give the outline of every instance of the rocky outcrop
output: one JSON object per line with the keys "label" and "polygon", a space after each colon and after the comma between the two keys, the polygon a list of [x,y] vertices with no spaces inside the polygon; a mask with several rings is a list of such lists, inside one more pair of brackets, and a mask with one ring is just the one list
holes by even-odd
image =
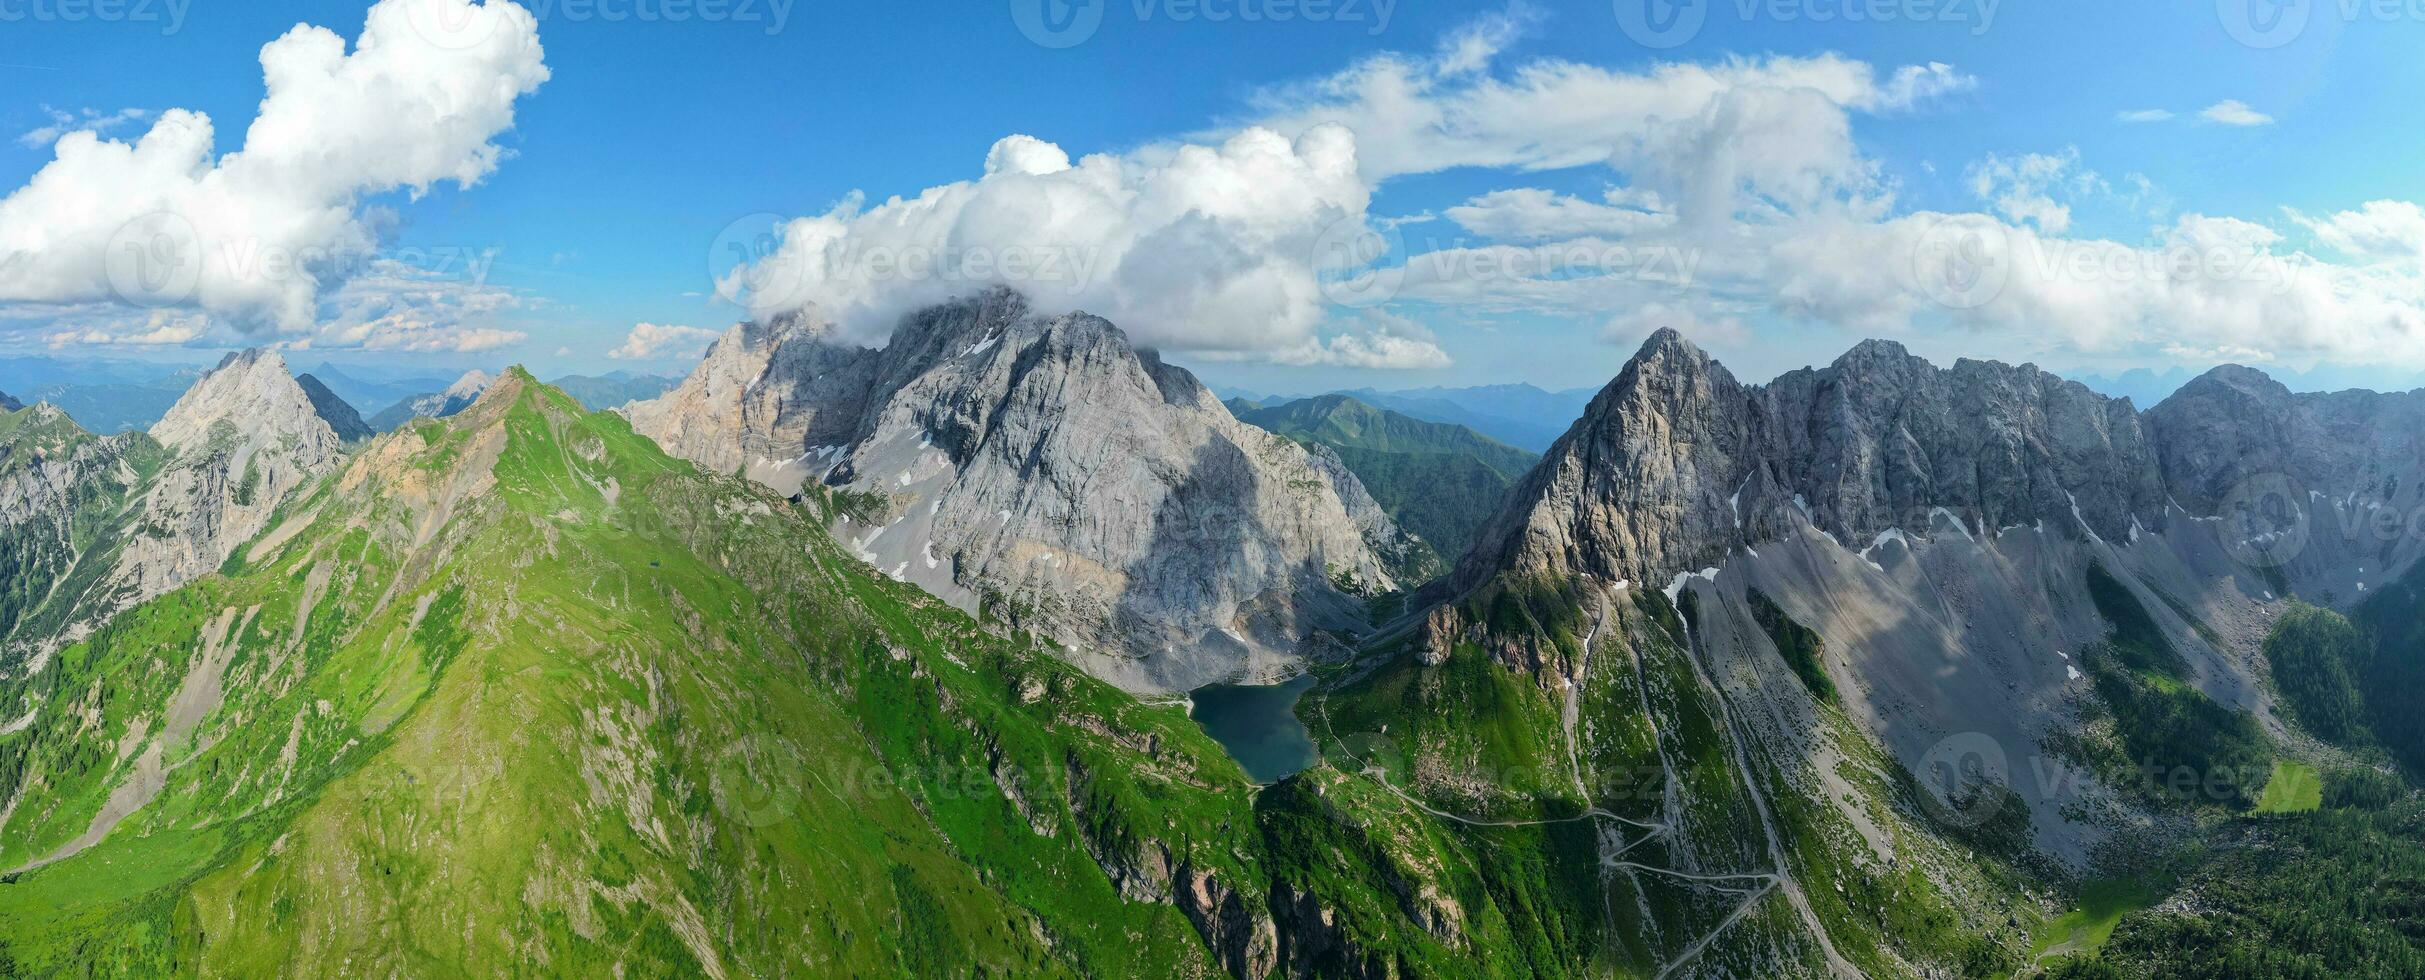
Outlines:
{"label": "rocky outcrop", "polygon": [[635,429],[711,471],[741,472],[785,492],[813,483],[852,492],[880,512],[873,522],[842,522],[835,531],[863,560],[967,609],[996,615],[1059,640],[1090,672],[1135,690],[1177,690],[1225,679],[1274,677],[1291,671],[1324,634],[1363,627],[1362,593],[1396,587],[1387,557],[1408,541],[1344,468],[1318,461],[1294,443],[1237,421],[1194,376],[1134,347],[1114,324],[1089,315],[1039,316],[1017,294],[999,290],[907,316],[882,350],[843,344],[810,314],[736,327],[717,343],[689,379],[660,399],[626,406]]}
{"label": "rocky outcrop", "polygon": [[1489,526],[1457,576],[1469,588],[1500,572],[1591,575],[1609,581],[1655,582],[1720,563],[1730,551],[1784,534],[1798,520],[1858,547],[1895,528],[1925,529],[1942,519],[1978,530],[2044,522],[2116,539],[2160,518],[2165,497],[2153,446],[2130,403],[2109,398],[2034,368],[1965,360],[1940,369],[1887,341],[1865,342],[1826,368],[1797,370],[1764,387],[1747,386],[1672,330],[1655,334],[1521,486],[1511,507]]}
{"label": "rocky outcrop", "polygon": [[2201,376],[2146,414],[2167,487],[2179,506],[2214,525],[2214,532],[2235,562],[2260,569],[2277,585],[2307,596],[2349,604],[2425,561],[2425,391],[2382,393],[2363,391],[2298,394],[2254,369],[2226,365]]}

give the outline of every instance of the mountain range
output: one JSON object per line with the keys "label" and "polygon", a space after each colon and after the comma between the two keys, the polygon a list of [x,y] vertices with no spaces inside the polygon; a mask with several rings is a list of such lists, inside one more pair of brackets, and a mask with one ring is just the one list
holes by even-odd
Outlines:
{"label": "mountain range", "polygon": [[[0,973],[1288,976],[2412,976],[2425,974],[2425,941],[2412,935],[2425,733],[2406,706],[2425,692],[2425,392],[2298,394],[2253,369],[2216,368],[2147,410],[2025,365],[1929,362],[1875,340],[1828,364],[1749,385],[1674,332],[1660,331],[1530,459],[1523,449],[1354,397],[1232,408],[1100,317],[1044,314],[997,290],[909,314],[880,349],[848,342],[813,312],[733,327],[677,387],[606,413],[512,368],[364,437],[327,384],[293,377],[274,353],[230,356],[147,432],[97,437],[44,404],[1,415]],[[1200,686],[1296,677],[1306,768],[1259,784],[1190,718]]]}

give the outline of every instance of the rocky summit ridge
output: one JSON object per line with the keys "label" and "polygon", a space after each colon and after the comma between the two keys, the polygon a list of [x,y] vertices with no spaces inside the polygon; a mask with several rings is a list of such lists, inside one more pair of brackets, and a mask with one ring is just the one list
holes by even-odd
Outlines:
{"label": "rocky summit ridge", "polygon": [[1795,370],[1764,386],[1747,385],[1672,329],[1655,333],[1523,484],[1459,571],[1468,586],[1502,569],[1595,575],[1606,579],[1652,582],[1717,564],[1731,551],[1782,535],[1797,521],[1857,547],[1898,528],[1919,532],[1945,520],[1973,533],[2056,520],[2116,539],[2160,519],[2165,509],[2164,481],[2146,425],[2131,405],[2032,367],[1968,360],[1941,369],[1889,341],[1865,341],[1826,367]]}
{"label": "rocky summit ridge", "polygon": [[887,575],[915,583],[969,611],[983,611],[1053,636],[1095,674],[1136,690],[1183,690],[1214,681],[1283,675],[1328,637],[1346,635],[1364,626],[1363,594],[1398,588],[1394,560],[1420,552],[1343,466],[1235,419],[1193,375],[1133,346],[1112,323],[1087,314],[1039,315],[1015,292],[998,290],[908,315],[880,350],[839,342],[813,313],[734,327],[684,383],[660,398],[624,408],[637,430],[709,470],[744,473],[782,491],[817,482],[857,494],[870,508],[835,527],[846,545]]}
{"label": "rocky summit ridge", "polygon": [[2254,494],[2340,502],[2312,519],[2352,523],[2346,512],[2425,506],[2425,392],[2295,393],[2258,370],[2219,366],[2147,411],[2034,367],[1965,359],[1941,368],[1888,341],[1866,340],[1826,367],[1799,369],[1762,386],[1748,385],[1672,330],[1654,334],[1525,482],[1459,571],[1465,586],[1503,570],[1587,573],[1611,580],[1658,583],[1720,563],[1730,554],[1805,526],[1859,549],[1886,535],[1954,532],[1980,536],[2039,525],[2116,542],[2245,509]]}
{"label": "rocky summit ridge", "polygon": [[7,609],[0,635],[12,653],[39,652],[85,631],[119,609],[150,599],[218,568],[239,546],[261,533],[280,505],[338,465],[346,448],[337,426],[351,421],[298,382],[275,351],[249,350],[229,355],[199,379],[149,431],[97,438],[48,405],[22,411],[5,436],[11,465],[0,469],[0,528],[18,547],[26,594],[41,598]]}

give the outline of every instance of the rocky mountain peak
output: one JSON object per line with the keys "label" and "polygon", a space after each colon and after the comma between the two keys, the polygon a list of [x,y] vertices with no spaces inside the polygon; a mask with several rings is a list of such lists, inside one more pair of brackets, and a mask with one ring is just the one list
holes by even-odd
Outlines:
{"label": "rocky mountain peak", "polygon": [[1798,369],[1765,386],[1748,386],[1672,330],[1654,334],[1533,473],[1460,570],[1458,582],[1469,588],[1503,572],[1590,575],[1608,581],[1655,582],[1720,563],[1729,552],[1806,527],[1847,542],[1866,542],[1896,528],[1921,532],[1949,514],[1971,529],[2047,521],[2072,533],[2124,538],[2141,518],[2152,522],[2163,506],[2162,487],[2150,442],[2130,406],[2033,368],[1972,361],[1941,369],[1888,340],[1862,343],[1823,369]]}
{"label": "rocky mountain peak", "polygon": [[441,393],[446,399],[470,401],[475,400],[494,383],[495,379],[487,372],[476,368],[465,373]]}
{"label": "rocky mountain peak", "polygon": [[306,391],[289,372],[283,357],[275,351],[253,349],[230,354],[196,382],[150,431],[152,437],[173,451],[185,454],[226,447],[223,440],[231,438],[246,446],[292,445],[300,456],[316,460],[332,459],[339,451],[340,438]]}
{"label": "rocky mountain peak", "polygon": [[4,392],[0,392],[0,412],[15,412],[23,409],[24,405],[18,400]]}
{"label": "rocky mountain peak", "polygon": [[1409,542],[1348,471],[1278,436],[1238,422],[1193,375],[1133,346],[1117,325],[1086,313],[1041,315],[1016,291],[992,289],[905,315],[881,349],[852,345],[811,312],[729,331],[683,384],[659,399],[625,407],[635,429],[708,470],[740,472],[785,493],[816,482],[882,502],[879,515],[835,527],[847,546],[876,568],[971,610],[985,608],[1058,639],[1096,674],[1136,689],[1184,690],[1210,681],[1286,673],[1320,632],[1360,628],[1362,600],[1340,590],[1394,586],[1384,554]]}

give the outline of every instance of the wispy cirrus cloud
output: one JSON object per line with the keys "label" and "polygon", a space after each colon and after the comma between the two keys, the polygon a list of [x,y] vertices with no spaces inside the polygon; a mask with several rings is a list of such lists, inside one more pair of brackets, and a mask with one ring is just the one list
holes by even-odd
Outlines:
{"label": "wispy cirrus cloud", "polygon": [[44,105],[40,109],[50,122],[20,135],[17,140],[20,145],[34,149],[49,147],[67,133],[81,131],[104,134],[126,125],[140,121],[150,116],[148,109],[126,108],[110,112],[90,108],[68,111]]}

